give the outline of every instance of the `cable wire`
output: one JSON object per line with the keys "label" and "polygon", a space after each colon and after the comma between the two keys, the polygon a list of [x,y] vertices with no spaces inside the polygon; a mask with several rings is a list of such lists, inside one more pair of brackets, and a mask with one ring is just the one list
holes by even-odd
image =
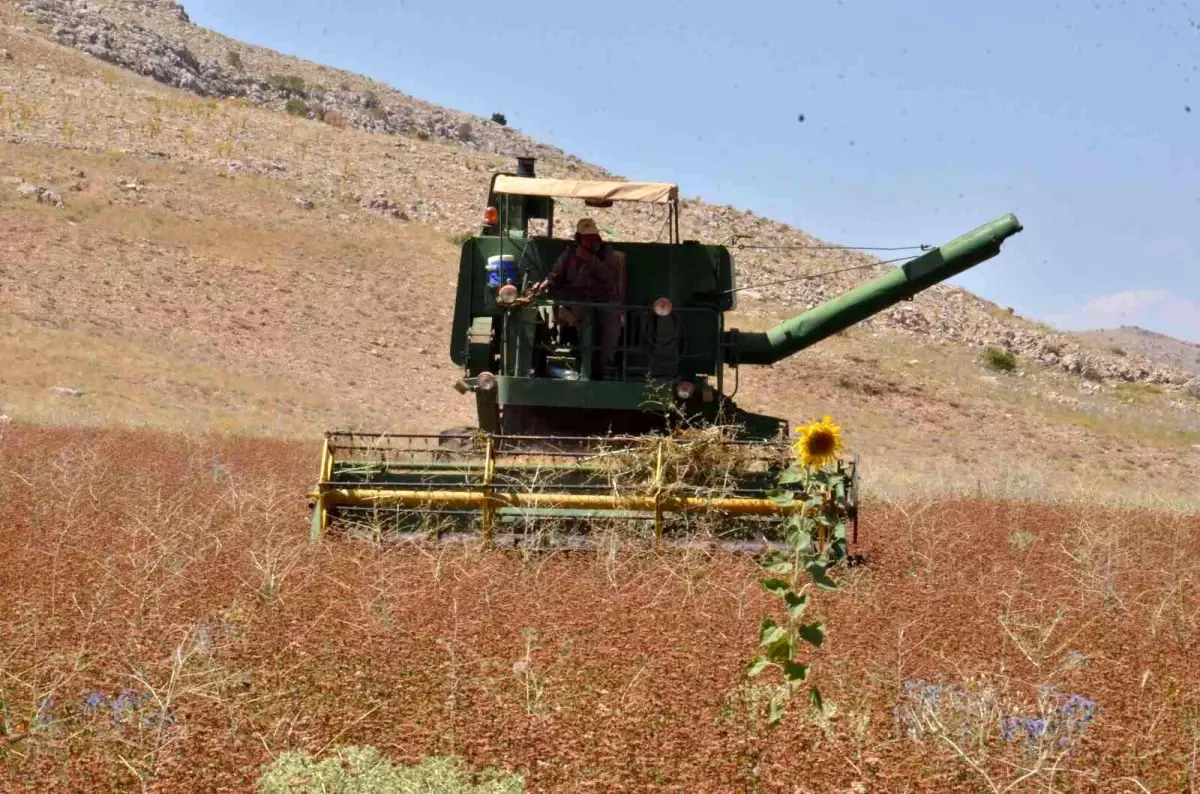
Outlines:
{"label": "cable wire", "polygon": [[770,282],[760,283],[723,291],[719,294],[729,294],[745,290],[799,281],[821,278],[848,272],[856,271],[918,258],[914,255],[896,258],[868,264],[849,267],[841,269],[812,274],[808,274]]}

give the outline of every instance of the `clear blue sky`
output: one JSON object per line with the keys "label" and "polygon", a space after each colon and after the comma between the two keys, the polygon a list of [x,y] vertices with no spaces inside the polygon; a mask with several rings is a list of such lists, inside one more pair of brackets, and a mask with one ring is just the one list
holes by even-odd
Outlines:
{"label": "clear blue sky", "polygon": [[1023,314],[1071,328],[1134,324],[1200,342],[1200,1],[1012,0],[1002,3],[923,0],[901,3],[854,0],[778,3],[654,0],[605,2],[450,2],[446,0],[184,0],[193,21],[243,40],[375,77],[421,99],[485,115],[502,110],[511,126],[629,178],[677,181],[686,195],[754,210],[832,241],[861,245],[939,243],[1010,210],[1027,226],[995,259],[956,279],[956,283]]}

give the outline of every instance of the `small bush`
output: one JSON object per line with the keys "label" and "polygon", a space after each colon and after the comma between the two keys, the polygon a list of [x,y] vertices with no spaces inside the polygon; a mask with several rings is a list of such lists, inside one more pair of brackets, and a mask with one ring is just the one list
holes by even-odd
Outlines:
{"label": "small bush", "polygon": [[1017,364],[1015,355],[1008,351],[995,347],[989,346],[984,351],[983,356],[983,360],[986,365],[995,370],[1005,372],[1011,372],[1015,370]]}
{"label": "small bush", "polygon": [[501,126],[507,126],[507,120],[505,114],[498,112],[496,112],[491,115],[491,121]]}
{"label": "small bush", "polygon": [[379,121],[386,121],[389,117],[389,113],[386,108],[379,106],[368,108],[369,115]]}
{"label": "small bush", "polygon": [[270,84],[279,90],[287,91],[291,93],[300,93],[304,91],[305,87],[305,81],[301,77],[294,75],[273,75],[270,79]]}
{"label": "small bush", "polygon": [[377,95],[371,91],[367,91],[362,96],[362,102],[364,107],[369,110],[380,107],[380,102]]}
{"label": "small bush", "polygon": [[1123,348],[1116,346],[1112,346],[1107,349],[1113,354],[1122,357],[1127,356],[1126,352]]}
{"label": "small bush", "polygon": [[440,792],[444,794],[521,794],[526,790],[521,776],[490,770],[478,775],[465,772],[457,758],[428,758],[414,768],[391,764],[377,749],[370,747],[345,747],[336,749],[328,756],[317,763],[306,751],[291,751],[283,754],[268,766],[259,781],[259,791],[263,794],[302,794],[322,792],[341,792],[345,794],[383,794],[387,792]]}
{"label": "small bush", "polygon": [[235,69],[240,70],[243,68],[243,62],[239,53],[234,50],[230,50],[227,52],[226,59],[228,64]]}
{"label": "small bush", "polygon": [[465,142],[470,142],[473,137],[473,128],[469,122],[463,122],[458,125],[457,131],[459,140]]}
{"label": "small bush", "polygon": [[286,111],[293,116],[307,117],[309,110],[307,103],[300,99],[292,98],[286,104]]}
{"label": "small bush", "polygon": [[422,141],[429,141],[431,138],[431,133],[426,130],[418,130],[416,133],[416,137]]}
{"label": "small bush", "polygon": [[321,119],[327,124],[337,129],[345,129],[348,125],[348,121],[346,117],[336,111],[325,111]]}
{"label": "small bush", "polygon": [[473,232],[469,231],[464,231],[455,233],[450,236],[451,243],[457,247],[461,247],[466,242],[475,236]]}
{"label": "small bush", "polygon": [[1117,383],[1115,391],[1116,397],[1123,402],[1132,403],[1138,402],[1156,395],[1160,395],[1164,393],[1162,388],[1152,383]]}

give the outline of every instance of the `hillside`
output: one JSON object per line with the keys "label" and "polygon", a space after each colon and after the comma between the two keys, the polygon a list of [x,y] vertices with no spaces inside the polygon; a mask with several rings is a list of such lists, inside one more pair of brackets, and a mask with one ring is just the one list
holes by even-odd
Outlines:
{"label": "hillside", "polygon": [[[368,79],[244,44],[192,25],[179,5],[158,0],[128,0],[100,6],[54,0],[4,1],[0,13],[0,356],[13,364],[0,373],[0,412],[22,422],[152,425],[193,430],[232,430],[312,439],[329,426],[432,431],[471,420],[473,405],[450,390],[456,372],[446,356],[458,234],[476,227],[488,178],[519,154],[535,154],[541,175],[610,176],[606,171],[491,121],[440,108]],[[1137,482],[1186,493],[1200,468],[1200,408],[1182,369],[1055,332],[954,287],[941,286],[774,368],[742,372],[739,402],[796,419],[832,411],[850,430],[850,446],[869,454],[873,488],[977,488],[983,482],[1022,493],[1064,487],[1115,489]],[[683,211],[683,236],[716,243],[744,233],[759,247],[736,250],[740,284],[748,285],[877,262],[862,253],[830,248],[799,230],[734,208],[687,200]],[[758,328],[831,296],[886,266],[747,291],[736,323]],[[615,238],[655,238],[663,220],[645,207],[607,210],[601,220]],[[985,344],[1008,348],[1019,356],[1016,375],[993,373],[979,365],[978,352]]]}
{"label": "hillside", "polygon": [[1134,326],[1122,326],[1115,329],[1105,329],[1077,332],[1075,335],[1090,342],[1105,345],[1118,354],[1133,354],[1157,362],[1161,365],[1185,371],[1192,375],[1200,375],[1200,345]]}

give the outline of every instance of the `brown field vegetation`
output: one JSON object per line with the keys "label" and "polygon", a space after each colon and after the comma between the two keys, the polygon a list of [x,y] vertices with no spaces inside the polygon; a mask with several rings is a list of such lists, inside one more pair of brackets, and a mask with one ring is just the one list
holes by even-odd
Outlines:
{"label": "brown field vegetation", "polygon": [[[832,708],[821,714],[794,705],[783,727],[770,737],[754,717],[744,677],[761,618],[774,608],[759,594],[757,567],[746,557],[628,549],[542,555],[457,548],[392,548],[331,538],[309,545],[304,500],[317,450],[310,444],[124,430],[60,430],[0,426],[0,498],[5,536],[0,562],[0,791],[249,791],[270,759],[291,747],[326,753],[340,745],[373,745],[394,761],[415,762],[426,754],[457,755],[476,768],[495,766],[522,774],[530,791],[1000,791],[1027,774],[1015,791],[1194,791],[1199,723],[1200,517],[1180,512],[986,500],[875,502],[867,506],[862,547],[869,564],[841,571],[842,591],[817,598],[830,638],[813,657],[815,676]],[[1037,715],[1039,687],[1096,703],[1094,719],[1048,749],[1003,735],[1002,715]],[[925,684],[941,686],[942,706],[930,710],[949,730],[910,737]]]}

